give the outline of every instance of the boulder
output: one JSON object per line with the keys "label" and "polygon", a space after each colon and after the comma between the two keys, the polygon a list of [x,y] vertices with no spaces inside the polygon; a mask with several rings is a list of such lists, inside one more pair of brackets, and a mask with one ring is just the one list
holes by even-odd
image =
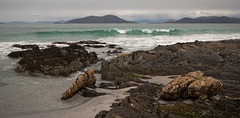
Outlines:
{"label": "boulder", "polygon": [[219,94],[221,90],[223,85],[220,81],[210,77],[203,76],[204,74],[200,71],[194,71],[196,72],[191,72],[186,75],[187,76],[179,77],[173,80],[168,84],[164,87],[160,93],[161,98],[163,98],[169,100],[174,100],[180,98],[197,98],[201,96],[206,96],[211,97],[214,95]]}
{"label": "boulder", "polygon": [[92,69],[88,70],[90,71],[85,72],[85,74],[80,75],[76,80],[71,86],[63,95],[61,98],[63,100],[65,100],[72,97],[74,95],[79,91],[86,87],[90,87],[95,85],[96,81],[96,78],[94,74],[94,70]]}

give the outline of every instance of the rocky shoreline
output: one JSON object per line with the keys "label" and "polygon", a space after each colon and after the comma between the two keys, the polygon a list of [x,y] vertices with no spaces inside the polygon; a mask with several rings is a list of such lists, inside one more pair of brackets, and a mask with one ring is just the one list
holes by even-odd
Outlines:
{"label": "rocky shoreline", "polygon": [[[121,53],[122,48],[116,48],[116,45],[92,41],[82,41],[74,43],[62,42],[56,42],[45,49],[41,49],[36,45],[13,45],[16,47],[29,50],[13,52],[7,56],[14,58],[22,57],[18,64],[17,70],[23,72],[44,74],[54,76],[68,76],[72,73],[87,67],[91,64],[101,61],[101,79],[110,82],[106,83],[101,82],[99,88],[109,90],[116,90],[131,87],[137,87],[126,91],[129,95],[122,99],[117,99],[112,105],[109,111],[103,110],[94,117],[99,118],[123,118],[127,117],[136,118],[141,117],[145,118],[152,117],[152,118],[163,117],[239,117],[240,107],[240,40],[224,40],[226,41],[206,42],[197,41],[189,43],[178,43],[174,45],[164,46],[158,46],[151,50],[147,51],[138,51],[127,54],[120,54],[114,58],[107,60],[99,59],[95,52],[87,52],[84,48],[107,48],[114,49],[107,54],[116,54]],[[153,83],[146,81],[155,76],[165,76],[168,75],[182,75],[182,77],[172,76],[175,79],[166,86],[160,83]],[[69,47],[55,47],[55,44],[65,44]],[[193,74],[187,74],[192,71]],[[94,93],[93,88],[92,93]]]}
{"label": "rocky shoreline", "polygon": [[[206,94],[203,96],[194,96],[193,93],[197,91],[187,90],[183,89],[188,87],[193,82],[188,82],[187,78],[183,78],[183,79],[187,85],[182,85],[185,88],[176,88],[171,91],[182,89],[187,92],[192,91],[188,94],[193,94],[193,96],[184,96],[186,93],[179,93],[185,97],[181,98],[174,98],[173,95],[164,99],[160,97],[165,89],[159,85],[153,85],[150,83],[146,83],[143,85],[138,85],[138,89],[132,89],[129,91],[130,95],[116,103],[112,105],[112,109],[109,111],[103,111],[96,115],[97,118],[122,117],[178,117],[176,116],[185,117],[239,117],[240,105],[240,70],[240,40],[224,40],[226,41],[208,42],[201,42],[197,41],[190,43],[178,43],[174,45],[164,46],[159,46],[149,51],[139,51],[117,57],[113,59],[104,61],[102,63],[102,79],[106,80],[115,81],[115,84],[120,82],[122,85],[132,82],[139,83],[143,75],[161,76],[168,75],[184,75],[190,72],[201,70],[205,76],[209,76],[215,78],[223,83],[222,93],[218,95],[217,94],[210,96],[206,93],[204,91],[213,87],[215,84],[198,88],[201,92]],[[180,101],[184,101],[189,98],[191,102],[186,104]],[[168,100],[176,99],[174,101],[168,102]],[[191,86],[199,85],[198,82]],[[201,84],[210,82],[200,82]],[[172,85],[169,89],[174,88]],[[158,101],[165,101],[162,103]],[[216,91],[220,92],[217,88]],[[176,86],[181,86],[180,84]]]}

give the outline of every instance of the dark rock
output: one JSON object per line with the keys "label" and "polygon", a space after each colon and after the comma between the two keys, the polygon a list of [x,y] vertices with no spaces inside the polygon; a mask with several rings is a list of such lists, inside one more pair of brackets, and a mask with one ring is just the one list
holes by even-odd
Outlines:
{"label": "dark rock", "polygon": [[106,52],[110,54],[123,53],[120,51],[116,50],[110,51],[110,50]]}
{"label": "dark rock", "polygon": [[152,78],[144,76],[142,76],[141,79],[152,79]]}
{"label": "dark rock", "polygon": [[106,46],[100,45],[83,45],[86,47],[99,48],[104,48]]}
{"label": "dark rock", "polygon": [[101,70],[94,70],[95,73],[101,74]]}
{"label": "dark rock", "polygon": [[36,44],[32,45],[25,45],[15,44],[11,46],[23,49],[28,49],[39,50],[39,46],[35,45]]}
{"label": "dark rock", "polygon": [[[103,117],[106,118],[113,118],[117,117],[122,118],[155,118],[164,117],[168,118],[169,114],[160,110],[157,109],[154,103],[157,101],[154,99],[152,99],[146,96],[130,96],[128,97],[124,97],[126,98],[122,99],[120,103],[118,104],[113,105],[113,107],[110,111],[106,112],[105,111]],[[100,112],[99,115],[97,113],[96,117],[104,113],[102,113]]]}
{"label": "dark rock", "polygon": [[76,43],[78,44],[107,44],[103,42],[94,41],[88,40],[90,41],[80,41]]}
{"label": "dark rock", "polygon": [[118,45],[112,44],[111,44],[107,46],[109,47],[107,48],[114,48]]}
{"label": "dark rock", "polygon": [[123,48],[122,47],[118,47],[117,50],[123,50]]}
{"label": "dark rock", "polygon": [[109,111],[103,110],[99,112],[95,117],[96,118],[104,118],[108,112]]}
{"label": "dark rock", "polygon": [[133,81],[131,82],[141,83],[145,83],[145,81],[143,81],[137,78],[132,77],[130,78],[119,78],[115,79],[114,83],[115,81],[115,85],[120,85],[126,82]]}
{"label": "dark rock", "polygon": [[240,108],[240,102],[235,101],[227,98],[223,98],[225,99],[222,99],[218,101],[215,102],[215,108],[223,111],[232,112],[239,112],[239,109],[237,108]]}
{"label": "dark rock", "polygon": [[[229,43],[215,42],[207,42],[189,43],[183,44],[179,43],[174,45],[168,46],[159,46],[154,49],[150,51],[141,51],[133,52],[132,54],[121,57],[116,58],[106,62],[103,62],[106,64],[102,64],[102,70],[108,70],[109,74],[107,75],[103,74],[102,77],[103,79],[114,76],[114,73],[119,70],[130,71],[143,74],[158,75],[181,75],[196,70],[200,70],[205,73],[209,70],[224,69],[222,68],[216,68],[219,63],[227,63],[231,64],[232,62],[236,63],[240,62],[236,59],[240,58],[240,57],[236,51],[240,49],[237,48],[239,47],[238,40],[234,41],[229,41]],[[227,53],[229,56],[235,54],[234,58],[230,58],[233,60],[226,59],[220,55],[219,55],[222,49],[229,50]],[[239,67],[233,64],[234,69]],[[118,67],[119,68],[114,68],[114,65]]]}
{"label": "dark rock", "polygon": [[99,93],[93,90],[85,89],[83,89],[82,92],[82,96],[87,97],[95,97],[103,95],[106,95],[106,93]]}
{"label": "dark rock", "polygon": [[48,48],[56,47],[56,45],[47,45]]}
{"label": "dark rock", "polygon": [[239,77],[240,79],[240,60],[240,40],[225,40],[227,41],[205,42],[197,41],[190,43],[178,43],[174,45],[163,46],[159,46],[149,51],[138,51],[128,54],[114,58],[110,60],[103,61],[101,65],[102,75],[101,79],[108,80],[114,80],[121,77],[126,77],[131,78],[127,76],[132,73],[136,73],[146,75],[157,75],[161,76],[170,75],[183,75],[191,72],[201,70],[206,76],[210,76],[216,78],[222,81],[222,82],[227,85],[223,87],[223,92],[231,96],[236,97],[240,97],[239,90],[236,86],[227,86],[232,84],[236,85],[240,84]]}
{"label": "dark rock", "polygon": [[121,88],[125,88],[138,85],[137,83],[130,81],[122,83],[121,83],[118,88],[121,89]]}
{"label": "dark rock", "polygon": [[90,65],[98,62],[98,59],[96,53],[92,52],[88,53],[84,48],[84,47],[76,45],[71,45],[67,47],[58,48],[60,47],[53,47],[39,50],[35,49],[24,51],[11,52],[8,56],[14,58],[22,57],[22,58],[18,63],[18,67],[17,67],[21,72],[34,73],[39,73],[54,76],[67,76],[74,72],[75,72],[84,68]]}
{"label": "dark rock", "polygon": [[99,88],[108,88],[114,86],[114,84],[110,83],[100,83]]}

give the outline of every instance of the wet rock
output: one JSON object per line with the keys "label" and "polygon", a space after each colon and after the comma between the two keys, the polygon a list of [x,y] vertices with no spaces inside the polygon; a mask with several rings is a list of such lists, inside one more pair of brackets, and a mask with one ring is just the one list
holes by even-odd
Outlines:
{"label": "wet rock", "polygon": [[106,93],[99,93],[93,90],[85,89],[83,89],[82,92],[82,96],[87,97],[95,97],[103,95],[106,95]]}
{"label": "wet rock", "polygon": [[99,112],[95,117],[96,118],[104,118],[108,112],[109,111],[103,110]]}
{"label": "wet rock", "polygon": [[62,44],[71,45],[72,43],[65,42],[61,41],[62,42],[54,42],[51,44]]}
{"label": "wet rock", "polygon": [[152,79],[152,78],[144,76],[142,76],[141,79]]}
{"label": "wet rock", "polygon": [[173,80],[167,85],[163,88],[160,94],[162,99],[163,98],[169,100],[171,100],[181,98],[196,98],[201,97],[202,100],[210,97],[214,95],[219,94],[222,88],[223,84],[219,81],[211,77],[205,77],[201,71],[197,71],[195,72],[191,72],[186,75],[187,76],[179,77]]}
{"label": "wet rock", "polygon": [[106,52],[110,54],[123,53],[120,51],[116,50],[110,51],[110,50]]}
{"label": "wet rock", "polygon": [[18,63],[18,69],[16,69],[30,74],[33,73],[39,73],[54,76],[68,76],[72,73],[82,69],[90,65],[98,62],[98,59],[96,53],[92,52],[88,53],[82,46],[75,45],[71,45],[67,47],[58,48],[60,47],[54,47],[38,50],[32,49],[34,50],[21,51],[13,52],[8,55],[10,57],[15,58],[22,57],[22,58]]}
{"label": "wet rock", "polygon": [[[72,97],[74,95],[79,91],[83,89],[83,88],[90,87],[94,86],[96,82],[96,78],[94,74],[94,70],[92,69],[88,70],[90,71],[85,72],[85,74],[80,75],[67,91],[65,92],[61,98],[63,100],[65,100]],[[95,93],[92,91],[87,91],[86,89],[85,95],[92,95],[93,97],[93,94],[97,95],[97,93]]]}
{"label": "wet rock", "polygon": [[36,44],[30,45],[25,45],[15,44],[11,46],[23,49],[28,49],[39,50],[39,46],[35,45]]}
{"label": "wet rock", "polygon": [[17,58],[26,56],[27,54],[33,52],[28,50],[26,51],[17,51],[9,53],[7,56],[13,58]]}
{"label": "wet rock", "polygon": [[118,45],[113,44],[110,44],[109,46],[108,44],[108,48],[116,48],[114,47]]}
{"label": "wet rock", "polygon": [[141,83],[145,83],[145,82],[137,78],[131,77],[133,78],[118,78],[114,81],[115,83],[115,85],[120,85],[127,82],[131,81],[132,82]]}
{"label": "wet rock", "polygon": [[129,81],[127,82],[121,83],[118,88],[121,89],[121,88],[125,88],[138,85],[136,82]]}
{"label": "wet rock", "polygon": [[[143,96],[141,97],[127,97],[123,99],[119,105],[114,107],[109,111],[107,113],[104,117],[105,118],[140,118],[150,118],[167,117],[169,114],[164,113],[156,108],[153,101],[149,100],[147,97],[143,97]],[[99,115],[102,114],[101,111]],[[106,113],[105,111],[104,113]],[[98,114],[97,115],[98,117]]]}
{"label": "wet rock", "polygon": [[108,88],[116,85],[113,85],[115,84],[110,83],[100,83],[99,88]]}
{"label": "wet rock", "polygon": [[104,48],[106,46],[100,45],[84,45],[84,47],[88,47],[97,48]]}
{"label": "wet rock", "polygon": [[103,42],[94,41],[88,40],[90,41],[80,41],[76,43],[78,44],[107,44]]}
{"label": "wet rock", "polygon": [[119,47],[115,49],[119,50],[123,50],[123,48],[121,47]]}
{"label": "wet rock", "polygon": [[162,86],[157,84],[146,84],[144,85],[140,85],[135,89],[130,89],[128,92],[132,95],[144,95],[153,97],[158,98],[158,91],[161,90]]}

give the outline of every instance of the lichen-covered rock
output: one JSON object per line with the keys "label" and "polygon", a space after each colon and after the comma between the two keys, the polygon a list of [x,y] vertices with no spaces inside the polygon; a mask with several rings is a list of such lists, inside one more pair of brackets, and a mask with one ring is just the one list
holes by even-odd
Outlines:
{"label": "lichen-covered rock", "polygon": [[180,98],[197,98],[201,96],[206,95],[209,97],[210,97],[219,93],[220,93],[221,90],[223,85],[220,81],[215,79],[211,77],[205,77],[201,71],[197,71],[195,72],[191,72],[187,74],[187,75],[183,77],[179,77],[173,80],[167,85],[163,88],[160,94],[162,99],[163,98],[168,100],[172,100]]}
{"label": "lichen-covered rock", "polygon": [[63,100],[65,100],[71,97],[77,93],[79,91],[86,87],[90,87],[95,85],[96,81],[96,78],[94,74],[94,70],[92,69],[90,69],[90,70],[86,72],[86,73],[79,76],[76,80],[71,86],[63,95],[61,98]]}

